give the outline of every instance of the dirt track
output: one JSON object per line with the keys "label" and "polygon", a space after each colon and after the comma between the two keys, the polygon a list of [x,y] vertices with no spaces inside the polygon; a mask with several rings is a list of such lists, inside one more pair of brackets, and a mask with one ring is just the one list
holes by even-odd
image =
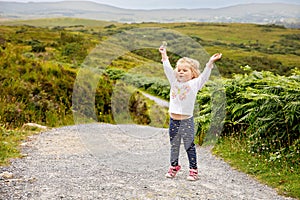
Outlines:
{"label": "dirt track", "polygon": [[182,169],[175,179],[166,179],[164,175],[168,169],[169,151],[169,143],[166,129],[162,129],[132,125],[114,125],[96,123],[92,124],[64,127],[44,132],[37,136],[32,137],[24,147],[23,153],[29,154],[22,159],[15,159],[10,167],[0,168],[0,173],[4,171],[11,172],[14,176],[9,179],[0,177],[0,199],[105,199],[210,199],[221,200],[234,199],[239,200],[243,199],[256,200],[277,200],[292,199],[280,196],[272,189],[259,183],[248,176],[233,169],[223,161],[211,155],[209,147],[197,148],[200,174],[200,180],[195,182],[189,182],[185,179],[188,174],[188,164],[185,152],[181,151],[180,158]]}

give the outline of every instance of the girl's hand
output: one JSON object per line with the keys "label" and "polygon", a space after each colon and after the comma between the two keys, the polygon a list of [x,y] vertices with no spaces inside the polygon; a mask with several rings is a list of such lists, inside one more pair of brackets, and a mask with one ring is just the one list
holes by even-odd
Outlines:
{"label": "girl's hand", "polygon": [[222,54],[223,53],[218,53],[214,54],[210,59],[209,62],[213,63],[219,60],[220,58],[221,60]]}
{"label": "girl's hand", "polygon": [[162,57],[162,61],[164,61],[168,59],[167,52],[166,51],[166,47],[162,45],[161,47],[160,45],[159,52],[160,52]]}
{"label": "girl's hand", "polygon": [[165,46],[161,45],[159,49],[159,52],[162,54],[166,54],[166,50]]}

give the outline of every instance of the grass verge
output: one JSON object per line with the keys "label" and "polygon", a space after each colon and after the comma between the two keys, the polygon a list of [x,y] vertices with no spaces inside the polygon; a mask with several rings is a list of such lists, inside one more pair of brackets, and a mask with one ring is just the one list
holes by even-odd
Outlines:
{"label": "grass verge", "polygon": [[300,171],[299,167],[295,168],[290,166],[285,163],[273,163],[262,157],[253,156],[252,154],[248,152],[246,142],[233,138],[223,138],[213,149],[213,154],[217,156],[221,157],[234,168],[250,175],[256,179],[260,182],[269,186],[275,189],[281,195],[292,197],[300,199],[300,181],[299,177]]}
{"label": "grass verge", "polygon": [[0,126],[0,166],[6,166],[10,164],[10,159],[14,158],[18,158],[22,157],[20,146],[21,143],[26,140],[28,136],[36,134],[40,132],[41,130],[37,128],[25,128],[13,130],[8,130],[6,129],[2,126]]}

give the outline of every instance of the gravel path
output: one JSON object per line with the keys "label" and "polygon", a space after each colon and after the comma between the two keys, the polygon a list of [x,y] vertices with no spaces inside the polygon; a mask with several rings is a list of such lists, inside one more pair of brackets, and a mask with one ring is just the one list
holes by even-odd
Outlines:
{"label": "gravel path", "polygon": [[165,100],[161,99],[157,97],[144,92],[142,92],[143,95],[148,98],[154,101],[159,105],[163,107],[169,107],[169,102]]}
{"label": "gravel path", "polygon": [[117,125],[94,123],[92,124],[69,126],[50,130],[29,138],[23,146],[23,153],[28,155],[21,159],[15,159],[10,166],[0,168],[0,174],[5,171],[12,173],[12,177],[8,178],[0,177],[0,199],[94,199],[133,199],[172,199],[227,200],[231,199],[268,200],[283,200],[292,199],[280,196],[271,188],[259,183],[243,173],[234,170],[222,160],[211,155],[209,147],[197,147],[199,164],[200,178],[197,182],[189,182],[185,179],[188,173],[188,163],[184,150],[180,156],[182,168],[175,179],[166,179],[164,175],[168,169],[169,151],[169,143],[166,129],[155,128],[133,125]]}

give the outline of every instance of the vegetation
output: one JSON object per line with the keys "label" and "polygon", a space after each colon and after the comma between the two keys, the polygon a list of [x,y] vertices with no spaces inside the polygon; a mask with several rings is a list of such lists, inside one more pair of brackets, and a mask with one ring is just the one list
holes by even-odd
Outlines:
{"label": "vegetation", "polygon": [[[286,77],[272,74],[271,72],[264,72],[252,71],[248,66],[243,68],[252,72],[249,74],[241,74],[237,75],[232,79],[224,79],[223,81],[226,97],[226,114],[220,140],[215,147],[214,152],[227,160],[234,166],[249,174],[255,175],[260,180],[279,189],[282,194],[288,194],[300,198],[299,182],[295,174],[299,174],[300,154],[299,136],[300,130],[299,120],[300,118],[300,93],[299,89],[300,81],[300,71],[296,70],[292,76]],[[210,83],[209,87],[199,93],[198,100],[201,106],[199,117],[197,119],[200,127],[197,134],[200,142],[204,138],[203,134],[211,132],[215,128],[211,121],[217,116],[213,110],[220,110],[225,104],[221,103],[217,104],[212,103],[213,96],[208,88],[215,85]],[[217,109],[212,107],[217,105]]]}
{"label": "vegetation", "polygon": [[2,125],[0,128],[0,166],[3,165],[8,165],[10,160],[8,159],[11,158],[22,157],[23,155],[19,153],[20,144],[22,141],[27,140],[29,135],[38,134],[41,130],[42,129],[35,127],[29,127],[27,126],[21,127],[17,129],[11,130],[6,128]]}
{"label": "vegetation", "polygon": [[240,140],[234,137],[225,137],[214,147],[213,152],[216,155],[221,157],[234,168],[239,170],[248,174],[262,183],[270,186],[276,189],[279,194],[292,197],[299,199],[300,196],[299,191],[299,180],[298,175],[300,171],[299,168],[299,162],[297,167],[294,166],[296,165],[290,166],[287,161],[271,160],[264,156],[256,155],[252,154],[247,147],[247,142],[244,140]]}
{"label": "vegetation", "polygon": [[[44,19],[46,20],[19,21],[14,25],[0,25],[0,78],[1,82],[0,93],[0,164],[8,164],[7,158],[18,156],[17,145],[29,135],[20,129],[24,123],[33,122],[51,127],[75,124],[73,115],[76,111],[84,116],[95,116],[94,120],[110,123],[136,123],[167,128],[168,116],[164,108],[159,107],[143,96],[142,92],[150,93],[165,99],[169,99],[169,86],[162,69],[158,50],[151,48],[134,50],[126,53],[113,60],[103,68],[94,70],[101,70],[101,76],[93,75],[84,80],[84,86],[77,91],[84,98],[76,99],[84,105],[93,102],[92,106],[83,107],[72,105],[72,100],[76,78],[86,59],[99,42],[104,41],[112,35],[136,28],[159,27],[176,31],[191,37],[209,53],[222,52],[224,57],[217,64],[222,78],[216,77],[202,89],[197,98],[199,109],[195,112],[197,129],[196,141],[201,145],[208,137],[207,133],[216,137],[221,136],[213,151],[227,160],[234,166],[277,188],[281,193],[300,198],[299,180],[295,177],[299,172],[299,137],[300,127],[299,123],[300,107],[299,77],[300,35],[299,29],[289,29],[274,25],[199,23],[178,23],[160,24],[156,23],[124,24],[74,19]],[[89,93],[91,86],[88,79],[98,80],[94,94]],[[179,56],[170,52],[170,61],[174,65]],[[118,98],[117,106],[113,106],[115,99],[115,94]]]}

